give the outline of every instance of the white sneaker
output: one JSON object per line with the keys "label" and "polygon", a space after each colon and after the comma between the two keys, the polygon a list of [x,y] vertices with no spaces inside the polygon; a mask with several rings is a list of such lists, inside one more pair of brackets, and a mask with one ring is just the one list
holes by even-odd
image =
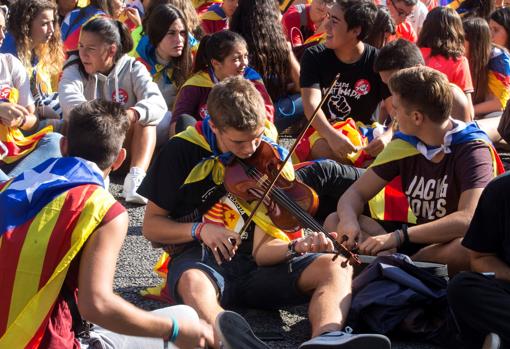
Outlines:
{"label": "white sneaker", "polygon": [[345,331],[336,331],[323,334],[313,338],[306,342],[302,343],[299,349],[310,349],[331,348],[354,349],[391,349],[391,342],[386,336],[377,334],[352,334],[352,329],[346,326]]}
{"label": "white sneaker", "polygon": [[136,167],[132,167],[129,172],[126,176],[124,182],[122,195],[125,199],[125,201],[129,203],[142,204],[142,205],[147,204],[148,200],[136,192],[143,180],[146,174],[144,171]]}

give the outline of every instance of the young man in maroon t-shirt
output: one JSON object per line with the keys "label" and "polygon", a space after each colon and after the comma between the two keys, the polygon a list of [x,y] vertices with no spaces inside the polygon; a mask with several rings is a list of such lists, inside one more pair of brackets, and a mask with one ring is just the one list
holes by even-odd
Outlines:
{"label": "young man in maroon t-shirt", "polygon": [[[376,159],[371,167],[340,198],[336,214],[328,216],[328,224],[349,237],[348,245],[353,246],[356,240],[361,253],[373,255],[396,250],[411,255],[414,259],[448,264],[451,273],[469,268],[467,250],[460,243],[467,230],[482,190],[494,176],[493,162],[487,136],[475,124],[465,124],[450,117],[452,105],[452,93],[446,76],[424,66],[404,69],[396,73],[389,81],[394,113],[400,132],[396,133],[394,139]],[[365,204],[397,177],[401,179],[404,206],[385,202],[385,214],[394,216],[400,208],[407,218],[409,209],[415,215],[417,224],[409,227],[401,222],[375,221],[362,215]]]}

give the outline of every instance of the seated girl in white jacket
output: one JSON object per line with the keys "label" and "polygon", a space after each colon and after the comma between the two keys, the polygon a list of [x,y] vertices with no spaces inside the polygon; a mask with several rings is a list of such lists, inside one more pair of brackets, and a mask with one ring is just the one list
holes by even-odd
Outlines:
{"label": "seated girl in white jacket", "polygon": [[147,200],[135,192],[144,177],[154,151],[156,142],[156,128],[167,110],[165,101],[145,66],[125,54],[132,50],[133,42],[127,28],[120,22],[103,17],[99,17],[92,20],[82,27],[79,43],[79,56],[71,56],[65,66],[59,88],[59,95],[64,114],[64,118],[68,118],[72,108],[86,101],[99,98],[118,102],[127,108],[131,124],[125,144],[130,160],[130,171],[124,180],[123,195],[127,202],[145,204]]}

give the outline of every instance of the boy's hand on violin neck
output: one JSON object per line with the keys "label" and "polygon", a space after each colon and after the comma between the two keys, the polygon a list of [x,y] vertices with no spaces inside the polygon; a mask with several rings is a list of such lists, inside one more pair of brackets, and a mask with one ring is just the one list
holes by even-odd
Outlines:
{"label": "boy's hand on violin neck", "polygon": [[239,234],[227,229],[223,226],[218,224],[208,223],[202,228],[201,235],[201,239],[204,244],[211,249],[216,261],[219,265],[226,261],[230,261],[233,257],[241,241]]}
{"label": "boy's hand on violin neck", "polygon": [[[296,242],[295,247],[295,251],[299,253],[314,252],[314,253],[323,252],[330,252],[334,251],[334,246],[332,240],[326,237],[324,233],[319,232],[314,232],[309,234],[305,237],[301,238]],[[329,234],[336,239],[338,234],[333,232]]]}
{"label": "boy's hand on violin neck", "polygon": [[[337,230],[340,236],[346,235],[348,239],[344,242],[344,246],[348,249],[351,250],[356,246],[361,232],[361,228],[358,221],[352,222],[347,222],[343,221],[338,223]],[[340,243],[343,241],[339,241]]]}

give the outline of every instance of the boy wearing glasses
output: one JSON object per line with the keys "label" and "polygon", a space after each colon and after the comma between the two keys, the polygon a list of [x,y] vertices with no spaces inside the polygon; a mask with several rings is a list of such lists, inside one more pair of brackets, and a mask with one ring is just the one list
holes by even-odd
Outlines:
{"label": "boy wearing glasses", "polygon": [[416,43],[417,39],[417,35],[409,19],[413,14],[419,0],[387,0],[386,4],[389,9],[391,15],[396,25],[396,38],[400,38],[405,39],[411,42]]}

